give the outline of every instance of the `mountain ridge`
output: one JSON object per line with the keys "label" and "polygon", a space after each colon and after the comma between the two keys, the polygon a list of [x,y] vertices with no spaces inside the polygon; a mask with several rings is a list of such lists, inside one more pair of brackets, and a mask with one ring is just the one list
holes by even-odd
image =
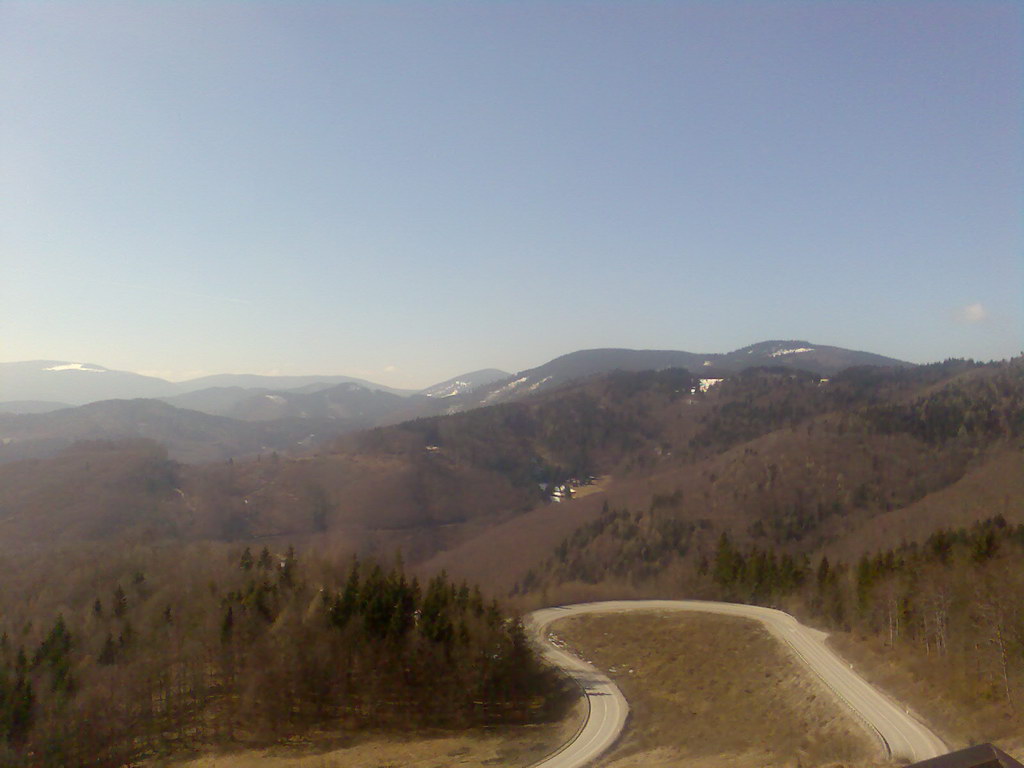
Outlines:
{"label": "mountain ridge", "polygon": [[803,340],[776,340],[760,342],[726,353],[697,353],[678,350],[657,350],[622,348],[594,348],[565,353],[537,366],[512,374],[494,368],[467,372],[421,389],[401,389],[346,375],[267,376],[256,374],[215,374],[177,382],[89,363],[52,360],[37,360],[0,363],[0,404],[19,401],[46,401],[76,406],[107,399],[172,398],[201,390],[235,388],[280,391],[302,390],[308,392],[349,383],[403,397],[420,396],[457,400],[476,393],[488,403],[514,398],[516,391],[547,389],[569,381],[614,370],[657,370],[670,367],[735,371],[746,367],[772,365],[800,368],[823,376],[854,365],[910,366],[907,362],[875,354],[826,345],[815,345]]}
{"label": "mountain ridge", "polygon": [[[45,360],[0,364],[0,461],[46,456],[76,440],[143,436],[166,442],[174,458],[186,461],[225,459],[245,455],[260,449],[308,451],[316,442],[349,432],[511,402],[613,372],[657,371],[672,368],[694,372],[702,389],[748,366],[809,371],[811,375],[828,376],[853,365],[904,367],[910,364],[882,356],[797,340],[760,342],[728,353],[694,353],[676,350],[637,350],[617,347],[580,350],[562,355],[532,369],[510,375],[497,369],[484,369],[463,374],[415,392],[390,389],[347,376],[268,377],[224,374],[175,383],[91,364]],[[200,451],[197,441],[184,437],[188,432],[216,437],[222,448]],[[170,410],[155,410],[128,403],[141,399],[168,404]],[[259,441],[252,429],[241,425],[261,425]]]}
{"label": "mountain ridge", "polygon": [[677,350],[640,350],[625,348],[599,348],[580,350],[562,355],[534,368],[521,371],[491,385],[473,390],[457,404],[465,408],[511,401],[526,394],[554,389],[573,381],[613,371],[663,370],[669,368],[682,368],[712,379],[753,367],[780,367],[806,371],[821,376],[833,375],[844,369],[863,365],[900,368],[914,366],[908,362],[876,354],[827,345],[816,345],[803,340],[768,340],[725,353],[696,353]]}

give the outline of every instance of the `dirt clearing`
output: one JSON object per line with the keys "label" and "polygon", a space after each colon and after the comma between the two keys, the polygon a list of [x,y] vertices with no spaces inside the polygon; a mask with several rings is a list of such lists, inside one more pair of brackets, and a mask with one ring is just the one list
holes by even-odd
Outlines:
{"label": "dirt clearing", "polygon": [[604,768],[745,768],[882,765],[879,747],[849,711],[834,701],[817,680],[757,623],[739,618],[709,615],[650,612],[576,617],[553,625],[554,632],[616,680],[632,708],[623,740],[600,764]]}
{"label": "dirt clearing", "polygon": [[495,729],[480,729],[462,733],[416,734],[364,734],[347,738],[325,734],[322,741],[313,740],[303,745],[282,745],[269,748],[228,752],[172,761],[151,761],[148,768],[447,768],[457,766],[464,768],[524,768],[562,744],[577,730],[583,716],[583,708],[577,705],[564,721],[550,725]]}

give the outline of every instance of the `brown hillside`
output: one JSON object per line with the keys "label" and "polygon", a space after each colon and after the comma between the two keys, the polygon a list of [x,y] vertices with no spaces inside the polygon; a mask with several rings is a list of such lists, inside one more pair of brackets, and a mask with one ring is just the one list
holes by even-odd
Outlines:
{"label": "brown hillside", "polygon": [[[619,523],[599,535],[592,531],[571,545],[586,573],[564,573],[565,578],[595,580],[612,564],[619,578],[646,578],[686,552],[705,553],[723,529],[742,540],[807,554],[877,515],[892,513],[952,484],[981,464],[990,451],[1023,430],[1020,363],[983,366],[955,363],[904,370],[853,369],[824,384],[812,375],[785,369],[749,370],[701,393],[698,380],[685,371],[618,373],[518,402],[380,428],[341,439],[330,451],[296,460],[264,454],[253,460],[181,467],[160,456],[125,460],[141,450],[107,443],[80,445],[52,460],[20,462],[5,470],[0,509],[5,542],[38,543],[132,537],[228,540],[277,537],[320,548],[387,552],[399,546],[415,561],[451,551],[436,561],[496,585],[514,583],[580,525],[595,521],[604,505],[633,514],[639,538]],[[553,486],[589,474],[609,475],[604,494],[556,507],[546,502]]]}
{"label": "brown hillside", "polygon": [[177,535],[187,516],[186,506],[177,489],[181,479],[178,466],[168,460],[165,449],[148,441],[81,444],[52,459],[22,461],[0,466],[0,549],[19,549],[32,544],[49,545],[101,539],[124,538],[153,540]]}
{"label": "brown hillside", "polygon": [[881,513],[869,521],[853,524],[824,549],[830,556],[854,560],[864,551],[866,543],[875,542],[897,543],[903,541],[922,541],[936,529],[963,527],[1000,514],[1010,523],[1024,522],[1024,453],[1019,446],[1010,446],[996,450],[971,469],[958,481],[906,506]]}
{"label": "brown hillside", "polygon": [[523,576],[526,571],[539,566],[557,544],[580,526],[596,517],[600,513],[603,501],[602,493],[579,500],[558,504],[545,503],[529,511],[487,528],[457,545],[443,551],[425,562],[422,567],[426,572],[444,570],[456,577],[478,581],[482,586],[499,593],[507,593]]}
{"label": "brown hillside", "polygon": [[[891,545],[894,520],[917,521],[898,534],[922,540],[939,525],[976,520],[1006,508],[1021,496],[1013,445],[1023,426],[1020,366],[1016,363],[977,367],[957,363],[902,372],[855,371],[825,386],[801,376],[755,371],[700,396],[662,402],[657,416],[663,430],[644,449],[624,455],[600,497],[601,511],[593,498],[573,501],[553,509],[544,507],[488,530],[432,561],[498,588],[513,586],[551,595],[560,582],[582,582],[618,591],[628,587],[642,594],[678,594],[699,561],[711,557],[720,534],[727,531],[738,543],[815,557],[833,541],[849,540],[858,553]],[[961,491],[931,496],[958,486],[965,473],[987,488],[983,506],[966,482]],[[581,527],[567,536],[565,532],[577,519]],[[925,504],[945,512],[923,514]],[[537,554],[546,549],[552,553],[545,561]]]}

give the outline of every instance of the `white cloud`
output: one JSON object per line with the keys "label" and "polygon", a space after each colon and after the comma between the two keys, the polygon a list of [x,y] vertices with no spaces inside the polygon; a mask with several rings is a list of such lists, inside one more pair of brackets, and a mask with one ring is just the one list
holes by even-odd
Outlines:
{"label": "white cloud", "polygon": [[956,320],[961,323],[971,325],[980,323],[984,321],[988,318],[988,313],[984,306],[980,303],[972,303],[957,309],[954,314]]}

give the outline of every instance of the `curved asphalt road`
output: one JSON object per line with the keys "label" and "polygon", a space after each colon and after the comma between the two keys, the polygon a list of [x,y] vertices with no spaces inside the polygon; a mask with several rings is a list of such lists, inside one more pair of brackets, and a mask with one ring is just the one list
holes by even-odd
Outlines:
{"label": "curved asphalt road", "polygon": [[643,610],[711,612],[757,620],[796,654],[798,658],[814,671],[839,699],[846,703],[879,739],[888,756],[914,762],[945,754],[948,750],[942,741],[898,704],[871,686],[825,645],[826,633],[803,626],[791,615],[773,609],[739,604],[697,601],[642,600],[601,602],[542,609],[527,615],[526,621],[545,658],[571,676],[586,693],[589,716],[575,737],[558,751],[535,764],[533,768],[576,768],[586,765],[611,747],[623,730],[629,705],[615,684],[590,664],[554,645],[548,629],[551,623],[570,616]]}

